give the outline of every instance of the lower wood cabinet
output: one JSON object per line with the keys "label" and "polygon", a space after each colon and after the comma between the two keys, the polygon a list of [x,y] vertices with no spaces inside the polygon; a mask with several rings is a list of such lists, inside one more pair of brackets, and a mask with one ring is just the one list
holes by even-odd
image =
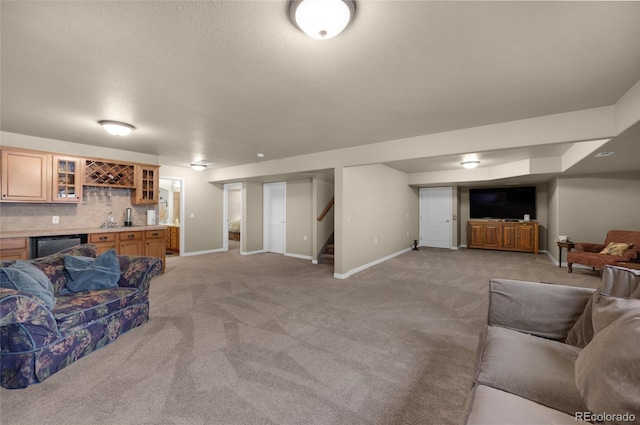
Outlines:
{"label": "lower wood cabinet", "polygon": [[180,228],[176,226],[171,226],[167,229],[166,242],[166,249],[171,252],[175,254],[179,254],[180,250]]}
{"label": "lower wood cabinet", "polygon": [[165,234],[166,230],[151,230],[145,232],[144,241],[145,239],[145,244],[144,248],[145,254],[143,255],[149,256],[158,257],[163,260],[163,270],[164,270],[166,261]]}
{"label": "lower wood cabinet", "polygon": [[21,238],[8,238],[0,239],[0,260],[7,261],[23,260],[27,260],[29,256],[28,247],[28,238],[23,237]]}
{"label": "lower wood cabinet", "polygon": [[467,224],[467,248],[489,249],[538,253],[539,247],[539,226],[537,222],[515,222],[493,221],[469,221]]}
{"label": "lower wood cabinet", "polygon": [[98,249],[98,253],[99,255],[111,249],[116,249],[116,245],[117,233],[113,232],[106,232],[104,233],[96,233],[88,235],[88,242],[96,245]]}
{"label": "lower wood cabinet", "polygon": [[88,242],[97,245],[99,255],[110,249],[115,249],[118,255],[143,256],[150,256],[162,258],[164,268],[166,250],[165,249],[165,229],[157,229],[157,230],[114,232],[93,233],[88,235]]}

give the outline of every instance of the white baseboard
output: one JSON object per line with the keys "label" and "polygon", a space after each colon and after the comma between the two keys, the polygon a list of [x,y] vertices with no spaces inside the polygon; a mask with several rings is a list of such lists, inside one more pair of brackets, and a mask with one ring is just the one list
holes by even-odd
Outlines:
{"label": "white baseboard", "polygon": [[[554,257],[552,256],[550,252],[541,250],[540,253],[546,253],[553,263],[554,265],[558,266],[559,264],[558,260]],[[581,269],[590,270],[593,268],[592,267],[575,263],[574,263],[572,267],[574,269]],[[562,262],[561,267],[568,267],[568,265],[566,261]]]}
{"label": "white baseboard", "polygon": [[346,273],[334,273],[334,278],[339,279],[346,279],[354,274],[386,261],[404,253],[408,252],[412,250],[412,248],[407,248],[402,250],[371,262],[355,268],[350,270]]}
{"label": "white baseboard", "polygon": [[[559,264],[557,259],[556,258],[552,256],[550,252],[546,252],[547,254],[547,255],[556,266]],[[562,264],[565,266],[566,266],[566,262]]]}
{"label": "white baseboard", "polygon": [[263,253],[268,252],[264,250],[257,250],[255,251],[251,251],[247,252],[241,251],[240,254],[243,255],[251,255]]}
{"label": "white baseboard", "polygon": [[313,260],[312,258],[312,264],[319,264],[318,261],[319,260]]}
{"label": "white baseboard", "polygon": [[193,256],[206,254],[224,252],[228,251],[222,248],[218,248],[220,249],[207,250],[190,252],[184,253],[180,253],[180,256]]}
{"label": "white baseboard", "polygon": [[290,253],[286,253],[283,255],[290,257],[298,258],[308,260],[313,260],[312,256],[304,255]]}

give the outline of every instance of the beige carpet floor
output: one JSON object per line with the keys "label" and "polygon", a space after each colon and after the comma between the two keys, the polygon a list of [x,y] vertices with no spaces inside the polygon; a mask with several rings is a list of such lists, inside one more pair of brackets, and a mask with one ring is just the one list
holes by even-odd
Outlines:
{"label": "beige carpet floor", "polygon": [[166,273],[151,282],[151,320],[37,385],[23,390],[0,390],[0,422],[4,424],[174,424],[339,425],[462,424],[472,382],[478,335],[486,320],[488,279],[498,277],[596,287],[600,280],[592,271],[578,270],[572,274],[553,265],[546,255],[461,249],[457,251],[424,249],[411,251],[344,280],[332,279],[332,266],[274,254],[243,256],[236,252],[168,258]]}

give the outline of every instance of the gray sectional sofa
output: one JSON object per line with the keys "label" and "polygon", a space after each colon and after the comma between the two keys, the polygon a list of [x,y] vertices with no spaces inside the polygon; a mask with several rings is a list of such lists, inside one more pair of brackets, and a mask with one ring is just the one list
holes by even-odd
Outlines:
{"label": "gray sectional sofa", "polygon": [[465,423],[469,425],[488,424],[528,425],[533,424],[573,424],[581,422],[598,422],[627,424],[640,423],[640,271],[610,266],[603,268],[601,285],[597,290],[553,284],[497,279],[490,280],[490,300],[487,326],[480,338],[477,369]]}

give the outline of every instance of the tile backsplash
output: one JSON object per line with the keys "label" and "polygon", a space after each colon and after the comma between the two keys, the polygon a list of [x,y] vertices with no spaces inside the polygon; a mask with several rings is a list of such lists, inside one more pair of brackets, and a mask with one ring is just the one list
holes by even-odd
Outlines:
{"label": "tile backsplash", "polygon": [[[132,219],[134,225],[146,225],[147,210],[155,209],[157,217],[157,206],[139,206],[131,205],[131,189],[116,189],[89,187],[84,187],[82,203],[76,204],[65,204],[57,203],[53,204],[5,203],[0,203],[0,232],[14,231],[87,228],[99,228],[107,219],[109,212],[113,212],[114,219],[118,225],[122,225],[126,208],[132,208]],[[59,216],[59,224],[52,224],[52,216]]]}

